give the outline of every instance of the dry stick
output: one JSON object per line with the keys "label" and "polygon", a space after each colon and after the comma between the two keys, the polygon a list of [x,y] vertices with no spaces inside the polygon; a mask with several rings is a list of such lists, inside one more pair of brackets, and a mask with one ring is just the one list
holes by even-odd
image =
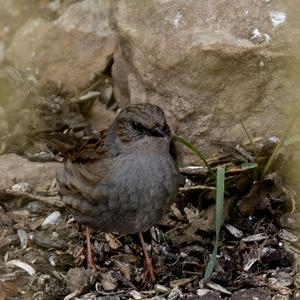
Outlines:
{"label": "dry stick", "polygon": [[82,91],[79,95],[79,97],[83,95],[87,92],[91,90],[93,88],[104,79],[102,78],[99,79],[95,82],[89,86],[89,87]]}
{"label": "dry stick", "polygon": [[256,150],[256,147],[253,141],[253,139],[251,135],[247,129],[243,121],[241,121],[241,124],[250,142],[255,156],[255,160],[257,160],[257,154],[258,154]]}
{"label": "dry stick", "polygon": [[183,192],[187,191],[196,190],[216,190],[216,187],[214,187],[203,185],[193,185],[195,186],[181,187],[180,186],[179,191]]}

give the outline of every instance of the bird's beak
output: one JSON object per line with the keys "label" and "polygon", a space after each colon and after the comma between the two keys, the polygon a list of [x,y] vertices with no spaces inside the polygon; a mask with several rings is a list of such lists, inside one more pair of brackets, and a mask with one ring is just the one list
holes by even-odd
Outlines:
{"label": "bird's beak", "polygon": [[167,135],[166,134],[161,128],[155,128],[154,131],[155,135],[159,137],[163,137]]}
{"label": "bird's beak", "polygon": [[150,130],[153,132],[151,132],[153,136],[160,137],[165,137],[167,135],[165,131],[161,128],[157,127],[154,128]]}

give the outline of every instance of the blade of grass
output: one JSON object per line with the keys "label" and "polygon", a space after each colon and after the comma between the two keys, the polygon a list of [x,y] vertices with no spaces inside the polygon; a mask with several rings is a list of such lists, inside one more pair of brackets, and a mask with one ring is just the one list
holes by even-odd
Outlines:
{"label": "blade of grass", "polygon": [[219,236],[220,231],[222,223],[223,215],[224,192],[225,190],[224,184],[225,180],[225,171],[224,167],[218,167],[217,170],[217,182],[216,186],[217,190],[216,197],[216,238],[214,248],[204,274],[204,282],[206,283],[209,279],[213,271],[216,264]]}
{"label": "blade of grass", "polygon": [[297,119],[299,118],[300,112],[300,101],[299,101],[296,107],[296,108],[289,118],[289,121],[285,129],[279,142],[276,146],[271,156],[267,162],[263,170],[261,175],[261,179],[263,179],[267,173],[268,173],[271,168],[276,156],[277,156],[279,150],[281,149],[289,135],[292,127]]}
{"label": "blade of grass", "polygon": [[[243,121],[241,121],[241,124],[245,133],[249,140],[252,147],[252,150],[254,154],[255,158],[255,162],[257,162],[258,158],[258,152],[257,152],[255,144],[252,137],[250,133],[247,129]],[[259,174],[258,165],[254,168],[253,169],[253,176],[256,181],[259,178]]]}
{"label": "blade of grass", "polygon": [[295,136],[288,137],[284,142],[284,146],[288,146],[292,144],[299,143],[300,141],[300,135],[293,135]]}
{"label": "blade of grass", "polygon": [[257,156],[258,152],[257,154],[255,143],[254,144],[253,139],[251,135],[247,129],[243,121],[241,121],[241,126],[242,124],[243,130],[244,130],[246,135],[250,142],[252,147],[252,150],[255,156],[255,161],[257,161]]}
{"label": "blade of grass", "polygon": [[203,154],[191,143],[185,139],[179,136],[175,135],[174,134],[174,138],[178,139],[180,142],[188,148],[201,159],[207,168],[209,172],[212,176],[216,178],[216,174],[212,169],[206,160]]}
{"label": "blade of grass", "polygon": [[241,164],[241,168],[244,170],[246,170],[253,169],[258,167],[258,164],[253,162],[248,162],[250,163],[245,163]]}

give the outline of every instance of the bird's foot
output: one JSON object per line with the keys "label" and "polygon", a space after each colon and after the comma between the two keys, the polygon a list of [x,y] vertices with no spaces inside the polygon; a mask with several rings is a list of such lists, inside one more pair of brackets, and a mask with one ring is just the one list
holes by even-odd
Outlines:
{"label": "bird's foot", "polygon": [[146,271],[144,277],[145,275],[144,279],[145,279],[149,276],[150,279],[153,284],[155,281],[154,269],[152,264],[152,260],[148,257],[146,257],[144,262],[146,267]]}

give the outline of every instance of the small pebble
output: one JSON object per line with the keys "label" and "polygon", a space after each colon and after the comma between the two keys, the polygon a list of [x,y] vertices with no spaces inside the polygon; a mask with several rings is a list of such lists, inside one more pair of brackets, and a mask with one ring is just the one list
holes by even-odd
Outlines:
{"label": "small pebble", "polygon": [[20,240],[20,244],[22,249],[25,249],[27,247],[28,243],[28,236],[25,230],[21,229],[18,229],[17,234]]}
{"label": "small pebble", "polygon": [[40,232],[36,231],[36,232],[33,236],[32,241],[37,245],[40,247],[48,249],[50,248],[61,249],[67,249],[68,245],[68,243],[66,240],[59,237],[54,237],[44,232]]}
{"label": "small pebble", "polygon": [[243,235],[244,235],[242,231],[238,229],[234,226],[230,224],[226,224],[225,226],[226,228],[234,237],[239,238],[243,237]]}
{"label": "small pebble", "polygon": [[103,287],[104,291],[109,292],[115,290],[117,287],[117,279],[114,277],[113,272],[109,272],[104,274],[103,275],[103,280],[102,278],[101,283]]}
{"label": "small pebble", "polygon": [[52,266],[56,266],[58,261],[57,256],[54,254],[50,254],[48,258],[49,262]]}
{"label": "small pebble", "polygon": [[172,289],[168,297],[168,300],[172,300],[183,299],[183,295],[182,290],[178,287],[176,287]]}
{"label": "small pebble", "polygon": [[285,229],[281,229],[278,234],[279,238],[280,238],[289,242],[297,242],[299,240],[297,236],[294,234],[290,232]]}
{"label": "small pebble", "polygon": [[248,242],[261,241],[267,239],[269,236],[267,234],[263,233],[258,233],[260,234],[256,234],[245,237],[242,239],[244,242]]}
{"label": "small pebble", "polygon": [[227,295],[231,295],[232,293],[228,290],[222,286],[213,282],[211,282],[211,281],[207,283],[207,287],[208,287],[213,290],[220,292]]}
{"label": "small pebble", "polygon": [[170,291],[170,289],[162,285],[158,284],[156,284],[155,287],[154,286],[156,292],[161,293],[169,293]]}
{"label": "small pebble", "polygon": [[91,270],[82,268],[71,268],[67,273],[65,278],[68,289],[71,292],[75,292],[77,295],[83,292],[88,290],[92,284],[91,278],[92,274]]}
{"label": "small pebble", "polygon": [[29,183],[25,182],[19,182],[21,183],[17,183],[13,185],[10,189],[10,191],[17,192],[24,192],[22,193],[26,192],[28,193],[32,192],[33,188]]}
{"label": "small pebble", "polygon": [[134,290],[130,292],[130,296],[132,296],[134,300],[139,300],[143,299],[143,298],[142,294],[137,291]]}
{"label": "small pebble", "polygon": [[44,212],[45,208],[45,204],[43,202],[39,201],[32,201],[28,203],[25,207],[30,213],[35,214],[39,214],[43,212]]}
{"label": "small pebble", "polygon": [[39,289],[45,289],[45,288],[47,284],[50,280],[51,278],[49,274],[43,274],[40,276],[39,277],[37,282]]}
{"label": "small pebble", "polygon": [[49,215],[48,216],[44,221],[42,224],[42,228],[46,227],[48,225],[54,225],[60,223],[62,219],[62,216],[60,212],[59,211],[55,211],[53,212]]}
{"label": "small pebble", "polygon": [[219,293],[213,291],[205,288],[201,289],[198,289],[197,291],[197,295],[200,297],[196,299],[200,299],[207,300],[217,300],[222,299]]}

